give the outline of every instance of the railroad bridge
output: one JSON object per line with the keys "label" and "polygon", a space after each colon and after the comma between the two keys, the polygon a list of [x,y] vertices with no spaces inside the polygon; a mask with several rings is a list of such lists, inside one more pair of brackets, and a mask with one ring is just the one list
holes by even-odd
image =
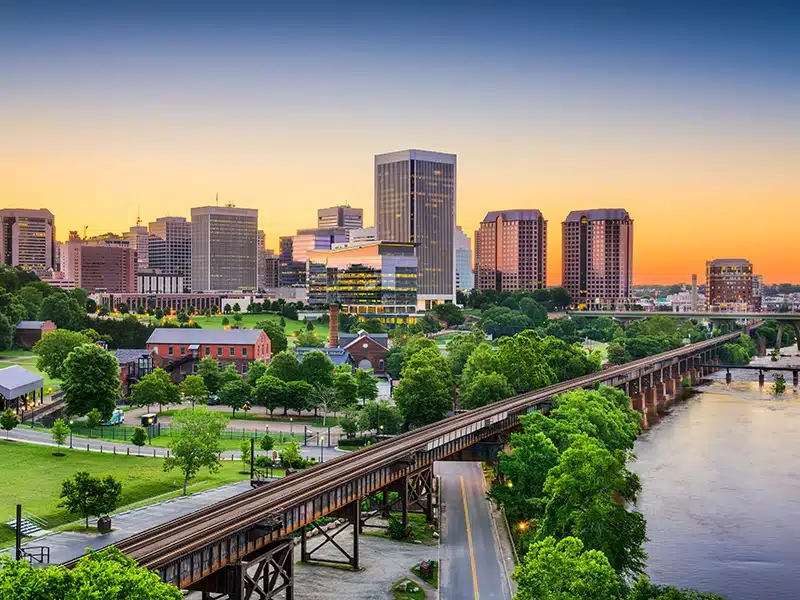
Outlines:
{"label": "railroad bridge", "polygon": [[[225,598],[232,600],[294,598],[293,549],[297,535],[301,539],[301,559],[309,562],[323,541],[340,550],[347,565],[359,569],[359,533],[370,515],[388,511],[388,491],[398,491],[402,522],[407,525],[408,510],[415,505],[432,518],[433,463],[440,460],[476,460],[499,451],[508,433],[519,426],[522,415],[549,409],[553,396],[572,390],[604,384],[619,387],[631,396],[632,406],[642,412],[645,423],[673,398],[682,379],[689,378],[693,384],[713,369],[717,347],[739,337],[736,332],[516,396],[412,431],[251,490],[123,540],[116,546],[143,566],[158,571],[162,579],[185,589],[201,591],[204,599]],[[362,511],[362,500],[382,496],[384,502],[374,511]],[[319,528],[313,523],[323,517],[336,517],[335,523]],[[323,529],[314,538],[306,535],[307,529]],[[351,543],[343,541],[352,535]],[[339,535],[347,529],[348,536]]]}

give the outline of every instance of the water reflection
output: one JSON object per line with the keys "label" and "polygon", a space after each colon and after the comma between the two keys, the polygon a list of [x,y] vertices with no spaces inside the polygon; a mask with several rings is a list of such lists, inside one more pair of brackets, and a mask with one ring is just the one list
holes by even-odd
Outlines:
{"label": "water reflection", "polygon": [[[767,384],[759,390],[757,371],[733,371],[733,383],[725,385],[725,372],[715,374],[709,384],[700,388],[701,393],[678,405],[637,441],[635,470],[641,477],[643,489],[639,505],[648,522],[648,573],[654,581],[721,593],[731,600],[762,600],[800,598],[800,409],[800,395],[792,390],[791,373],[786,373],[787,391],[781,398],[770,394],[773,374],[767,374]],[[800,365],[800,356],[782,359],[780,365]],[[768,359],[756,359],[771,365]]]}

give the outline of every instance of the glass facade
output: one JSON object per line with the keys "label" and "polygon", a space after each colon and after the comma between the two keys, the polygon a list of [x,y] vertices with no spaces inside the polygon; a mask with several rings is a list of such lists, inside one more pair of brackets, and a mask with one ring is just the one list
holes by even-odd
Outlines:
{"label": "glass facade", "polygon": [[454,240],[455,254],[456,289],[462,291],[467,291],[472,290],[475,286],[475,280],[473,270],[471,239],[463,232],[460,226],[457,226]]}
{"label": "glass facade", "polygon": [[229,207],[204,207],[192,209],[192,283],[194,291],[227,291],[256,289],[258,284],[258,249],[257,210]]}
{"label": "glass facade", "polygon": [[183,277],[184,291],[192,291],[192,224],[182,217],[162,217],[149,224],[148,257],[149,268],[157,269],[164,273],[182,275]]}
{"label": "glass facade", "polygon": [[319,305],[333,303],[340,303],[347,312],[414,313],[417,300],[417,262],[413,245],[389,242],[379,243],[340,250],[310,252],[309,258],[309,305]]}
{"label": "glass facade", "polygon": [[453,300],[455,291],[454,248],[456,193],[456,155],[417,150],[408,150],[375,156],[375,217],[378,240],[414,243],[418,260],[418,290],[420,298],[436,300]]}
{"label": "glass facade", "polygon": [[54,217],[52,213],[45,209],[38,210],[18,209],[0,209],[0,262],[8,265],[28,267],[40,274],[56,266],[55,256],[56,252]]}

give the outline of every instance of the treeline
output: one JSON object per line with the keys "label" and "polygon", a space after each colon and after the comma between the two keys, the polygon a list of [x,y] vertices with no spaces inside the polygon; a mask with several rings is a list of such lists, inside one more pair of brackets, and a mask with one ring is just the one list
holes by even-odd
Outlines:
{"label": "treeline", "polygon": [[640,427],[640,415],[630,407],[628,396],[614,388],[602,386],[597,390],[576,390],[555,398],[549,415],[538,413],[522,417],[523,432],[511,434],[510,452],[501,454],[492,494],[502,504],[513,527],[515,542],[522,558],[514,574],[519,588],[515,598],[545,600],[716,600],[719,596],[651,584],[644,575],[647,555],[643,546],[647,540],[645,519],[634,507],[641,489],[639,477],[627,468]]}
{"label": "treeline", "polygon": [[[609,362],[613,364],[621,364],[677,348],[688,343],[695,343],[708,339],[710,335],[707,328],[687,320],[680,322],[671,317],[656,315],[645,319],[632,321],[623,329],[615,330],[611,338],[601,340],[611,342],[607,350]],[[727,332],[727,326],[723,329],[713,332],[714,336]]]}
{"label": "treeline", "polygon": [[494,290],[486,290],[482,291],[475,289],[468,292],[457,292],[457,304],[484,311],[496,306],[505,306],[505,302],[510,298],[514,298],[518,302],[520,298],[525,296],[530,297],[544,306],[547,311],[555,311],[564,310],[572,303],[569,293],[563,287],[549,287],[544,289],[530,290],[519,290],[511,292],[498,292]]}

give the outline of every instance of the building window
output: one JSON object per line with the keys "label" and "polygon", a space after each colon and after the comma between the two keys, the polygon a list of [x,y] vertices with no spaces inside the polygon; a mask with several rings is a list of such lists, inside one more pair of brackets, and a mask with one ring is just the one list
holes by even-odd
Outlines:
{"label": "building window", "polygon": [[211,355],[211,351],[210,347],[205,347],[205,354],[206,356],[210,356]]}
{"label": "building window", "polygon": [[235,347],[230,347],[229,350],[229,355],[230,357],[234,357],[235,355]]}
{"label": "building window", "polygon": [[247,357],[247,349],[248,348],[244,347],[242,349],[242,355],[243,357]]}
{"label": "building window", "polygon": [[173,348],[172,346],[168,346],[168,355],[171,356],[173,355]]}
{"label": "building window", "polygon": [[184,355],[186,351],[185,347],[181,346],[180,349],[180,355]]}
{"label": "building window", "polygon": [[222,351],[222,347],[217,347],[217,356],[220,357],[221,357],[223,353]]}

